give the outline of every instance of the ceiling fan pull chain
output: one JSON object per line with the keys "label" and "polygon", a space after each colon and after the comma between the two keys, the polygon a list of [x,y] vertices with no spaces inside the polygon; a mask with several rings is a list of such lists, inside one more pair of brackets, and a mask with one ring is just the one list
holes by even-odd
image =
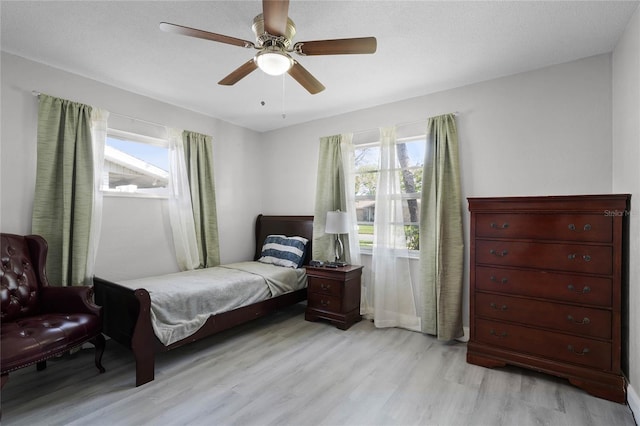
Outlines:
{"label": "ceiling fan pull chain", "polygon": [[285,106],[285,74],[282,74],[282,115],[281,113],[282,119],[286,119]]}

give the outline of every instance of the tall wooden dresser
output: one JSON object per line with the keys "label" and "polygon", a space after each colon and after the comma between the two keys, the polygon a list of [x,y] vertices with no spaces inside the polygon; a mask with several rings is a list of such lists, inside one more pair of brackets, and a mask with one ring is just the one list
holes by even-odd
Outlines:
{"label": "tall wooden dresser", "polygon": [[483,366],[497,367],[509,364],[528,368],[566,378],[573,384],[596,396],[623,403],[626,399],[626,383],[621,369],[622,319],[622,298],[627,268],[627,244],[630,195],[605,195],[487,198],[469,198],[470,223],[470,339],[468,343],[467,362]]}

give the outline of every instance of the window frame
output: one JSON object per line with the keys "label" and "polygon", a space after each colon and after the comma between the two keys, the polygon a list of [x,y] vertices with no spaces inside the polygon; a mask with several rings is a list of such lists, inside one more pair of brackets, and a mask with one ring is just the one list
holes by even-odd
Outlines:
{"label": "window frame", "polygon": [[[396,143],[403,143],[419,141],[423,141],[425,152],[427,148],[427,137],[426,133],[396,139]],[[371,147],[380,147],[381,141],[379,140],[371,142],[354,143],[354,155],[359,150]],[[422,194],[422,186],[421,191],[414,193],[403,193],[401,197],[404,200],[415,199],[420,201]],[[375,195],[360,196],[354,193],[354,202],[370,200],[375,202]],[[373,251],[372,247],[362,246],[358,237],[359,246],[361,254],[372,255]],[[414,259],[419,259],[420,250],[408,249],[408,257]],[[354,166],[354,177],[366,173],[379,173],[379,169],[360,173],[356,171]],[[419,231],[419,222],[403,222],[403,226],[418,226]],[[362,225],[373,226],[373,222],[365,222],[357,221],[358,227]],[[408,166],[408,170],[424,168],[424,164],[421,166]],[[403,169],[399,166],[394,172],[401,172]]]}
{"label": "window frame", "polygon": [[[149,136],[137,133],[117,129],[108,127],[106,134],[107,138],[117,139],[122,141],[140,143],[167,149],[167,158],[169,158],[169,142],[167,139]],[[101,193],[105,197],[145,198],[150,199],[169,199],[169,191],[167,186],[165,193],[153,193],[118,191],[110,189],[104,189],[101,183],[100,188]],[[106,157],[103,160],[103,168],[106,161]],[[105,141],[105,150],[107,145]]]}

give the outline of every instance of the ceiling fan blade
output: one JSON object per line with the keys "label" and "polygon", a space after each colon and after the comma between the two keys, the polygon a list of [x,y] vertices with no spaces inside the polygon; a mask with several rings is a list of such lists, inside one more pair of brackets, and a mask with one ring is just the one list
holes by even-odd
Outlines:
{"label": "ceiling fan blade", "polygon": [[160,29],[163,31],[188,36],[224,43],[247,48],[251,48],[255,47],[252,42],[232,37],[183,26],[164,22],[160,22]]}
{"label": "ceiling fan blade", "polygon": [[288,17],[289,1],[287,0],[263,0],[263,7],[264,27],[266,32],[272,35],[279,36],[285,35]]}
{"label": "ceiling fan blade", "polygon": [[302,55],[310,56],[313,55],[328,55],[351,54],[371,54],[376,52],[377,46],[377,41],[375,37],[364,37],[362,38],[336,39],[332,40],[322,40],[299,42],[294,45],[294,51]]}
{"label": "ceiling fan blade", "polygon": [[233,85],[252,72],[257,68],[257,66],[253,58],[239,67],[228,75],[218,82],[218,84],[228,86]]}
{"label": "ceiling fan blade", "polygon": [[326,88],[301,65],[296,61],[294,59],[294,65],[289,69],[288,74],[293,78],[301,85],[311,94],[316,94],[324,90]]}

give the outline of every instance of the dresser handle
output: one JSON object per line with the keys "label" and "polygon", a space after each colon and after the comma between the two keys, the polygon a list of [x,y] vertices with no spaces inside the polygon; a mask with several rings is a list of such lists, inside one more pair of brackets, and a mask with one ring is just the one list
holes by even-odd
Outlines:
{"label": "dresser handle", "polygon": [[574,286],[571,284],[570,283],[567,287],[569,291],[574,292],[575,292],[578,294],[585,294],[590,293],[591,290],[589,286],[585,286],[581,291],[576,290]]}
{"label": "dresser handle", "polygon": [[330,305],[330,302],[323,299],[321,299],[320,304],[324,307],[326,307]]}
{"label": "dresser handle", "polygon": [[503,331],[502,333],[498,334],[494,329],[490,329],[489,334],[497,338],[505,338],[507,337],[507,333]]}
{"label": "dresser handle", "polygon": [[321,290],[325,291],[330,290],[331,286],[330,285],[322,284],[321,285]]}
{"label": "dresser handle", "polygon": [[509,226],[509,224],[505,222],[502,226],[497,225],[497,224],[492,222],[490,225],[491,228],[496,229],[507,229]]}
{"label": "dresser handle", "polygon": [[499,309],[498,307],[494,302],[490,303],[490,307],[496,310],[500,310],[505,311],[507,310],[507,305],[502,305]]}
{"label": "dresser handle", "polygon": [[583,352],[577,352],[575,351],[573,346],[572,345],[568,345],[568,350],[573,353],[580,356],[583,356],[589,353],[590,352],[588,348],[585,348],[581,351]]}
{"label": "dresser handle", "polygon": [[[490,276],[490,281],[497,283],[498,281],[496,277],[494,276]],[[500,281],[500,283],[505,284],[508,282],[508,279],[503,277]]]}
{"label": "dresser handle", "polygon": [[508,254],[507,250],[501,250],[503,251],[499,253],[494,249],[490,249],[490,254],[494,254],[492,255],[503,257],[507,255]]}
{"label": "dresser handle", "polygon": [[581,324],[586,325],[590,323],[590,319],[588,317],[584,317],[582,321],[577,321],[570,315],[568,315],[567,318],[568,321],[573,323],[576,324]]}
{"label": "dresser handle", "polygon": [[[577,254],[576,253],[572,253],[567,256],[569,260],[574,260],[577,258]],[[591,260],[591,256],[589,255],[582,255],[582,259],[586,262],[590,262]]]}
{"label": "dresser handle", "polygon": [[[585,224],[583,228],[584,231],[590,231],[592,228],[593,227],[589,224]],[[575,224],[569,224],[568,227],[569,230],[574,231],[576,230],[576,228]]]}

